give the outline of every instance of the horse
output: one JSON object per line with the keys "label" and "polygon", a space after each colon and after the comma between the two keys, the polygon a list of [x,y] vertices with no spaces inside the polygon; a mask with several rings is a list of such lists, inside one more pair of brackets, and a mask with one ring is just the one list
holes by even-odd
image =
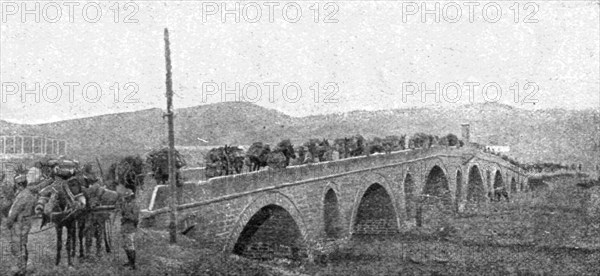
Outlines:
{"label": "horse", "polygon": [[[85,247],[88,254],[91,252],[92,238],[96,238],[96,255],[100,256],[102,240],[104,243],[106,253],[112,252],[107,230],[107,224],[110,220],[110,214],[104,213],[95,213],[89,212],[84,216],[84,220],[80,220],[84,235],[86,239]],[[92,208],[100,206],[113,205],[118,201],[119,197],[118,193],[114,190],[110,190],[106,186],[96,183],[84,189],[84,193],[88,201],[88,208]]]}
{"label": "horse", "polygon": [[248,158],[247,164],[251,164],[249,167],[250,171],[258,171],[262,167],[268,166],[267,165],[268,154],[271,152],[270,146],[266,145],[261,142],[255,142],[250,147],[247,152],[247,160]]}
{"label": "horse", "polygon": [[267,163],[269,168],[276,169],[281,169],[286,167],[286,157],[282,150],[278,148],[273,151],[270,152],[267,156]]}
{"label": "horse", "polygon": [[[168,156],[169,148],[163,148],[159,150],[155,150],[150,153],[146,159],[146,163],[150,165],[152,172],[157,184],[164,184],[169,181],[169,177]],[[187,165],[185,161],[177,150],[174,150],[173,155],[175,161],[175,165],[177,170],[176,174],[176,178],[179,185],[180,179],[179,169]],[[142,159],[137,156],[128,156],[120,162],[126,162],[131,164],[135,164],[136,168],[144,162],[137,164],[139,158],[140,161]],[[128,159],[127,162],[123,160]],[[144,166],[140,166],[141,169]]]}
{"label": "horse", "polygon": [[225,145],[223,153],[224,153],[225,160],[227,165],[226,168],[226,175],[234,174],[238,173],[237,174],[241,173],[243,168],[244,162],[244,154],[242,149],[236,146],[231,146]]}
{"label": "horse", "polygon": [[[97,183],[84,189],[84,193],[88,199],[88,208],[104,205],[114,205],[115,194],[119,185],[129,189],[136,193],[138,188],[143,188],[144,178],[144,163],[140,156],[127,156],[119,161],[111,164],[106,176],[106,182],[102,181],[102,185]],[[110,254],[111,248],[108,235],[107,226],[111,215],[104,213],[88,213],[85,217],[84,225],[86,241],[86,251],[90,253],[92,238],[96,238],[96,254],[100,255],[102,239],[104,240],[105,251]]]}
{"label": "horse", "polygon": [[237,174],[241,173],[244,165],[244,159],[243,150],[236,146],[231,146],[225,145],[224,147],[212,148],[205,156],[205,163],[206,168],[205,175],[207,179],[218,176],[227,175]]}
{"label": "horse", "polygon": [[[68,265],[72,266],[72,260],[75,255],[76,243],[76,238],[79,237],[80,249],[80,257],[84,257],[84,251],[83,238],[87,235],[86,246],[88,253],[91,242],[89,234],[98,225],[90,224],[85,225],[94,214],[89,212],[88,198],[90,202],[97,202],[101,205],[115,205],[121,196],[116,192],[117,186],[133,180],[133,185],[127,185],[127,188],[134,190],[141,185],[136,181],[141,178],[141,184],[143,181],[143,174],[138,174],[137,165],[141,166],[143,164],[138,155],[137,159],[134,157],[128,157],[116,165],[116,177],[121,180],[115,181],[113,190],[93,183],[97,180],[93,175],[88,172],[78,172],[73,176],[65,180],[58,177],[53,185],[47,188],[53,191],[50,201],[45,206],[45,213],[51,213],[49,220],[54,223],[55,227],[57,240],[56,265],[60,265],[62,245],[62,231],[65,226],[67,229],[67,239],[66,244]],[[42,222],[42,227],[48,219],[45,216]],[[107,239],[105,235],[105,245],[108,245]],[[107,246],[107,252],[111,251]],[[79,235],[76,234],[79,229]]]}
{"label": "horse", "polygon": [[[115,191],[118,184],[120,184],[129,189],[135,194],[138,188],[143,188],[144,178],[145,175],[144,170],[144,163],[140,156],[136,155],[137,156],[126,156],[119,161],[111,165],[106,178],[106,188]],[[160,184],[162,182],[156,182]]]}
{"label": "horse", "polygon": [[341,159],[348,158],[349,156],[349,148],[348,150],[349,139],[347,138],[338,138],[334,140],[334,146],[333,146],[339,153],[339,158]]}
{"label": "horse", "polygon": [[290,139],[284,139],[277,144],[277,149],[276,147],[275,151],[280,151],[285,157],[285,165],[286,167],[290,165],[290,160],[296,158],[296,156],[293,144],[291,143]]}
{"label": "horse", "polygon": [[[85,240],[85,249],[86,255],[83,254],[83,246],[80,247],[80,257],[84,258],[91,254],[92,239],[96,239],[96,256],[100,256],[102,249],[102,240],[104,243],[106,253],[111,253],[110,239],[106,230],[107,229],[106,225],[110,219],[110,214],[106,213],[86,212],[77,223],[78,223],[79,237],[83,237]],[[87,201],[87,208],[90,209],[105,204],[97,195],[98,184],[93,185],[82,189]],[[86,164],[83,169],[84,173],[94,177],[90,183],[96,182],[95,175],[92,171],[92,167],[91,164]]]}
{"label": "horse", "polygon": [[49,202],[45,204],[44,209],[41,226],[42,227],[48,222],[53,222],[56,233],[56,258],[55,265],[59,265],[61,260],[62,240],[62,234],[63,228],[67,228],[67,238],[66,243],[67,261],[69,266],[73,265],[72,259],[75,255],[77,236],[77,230],[80,230],[79,240],[80,244],[80,257],[83,257],[83,237],[82,228],[78,227],[78,223],[82,218],[85,212],[85,207],[86,201],[82,190],[89,185],[87,180],[82,178],[80,173],[67,179],[56,177],[55,181],[52,185],[41,191],[41,193],[51,193]]}

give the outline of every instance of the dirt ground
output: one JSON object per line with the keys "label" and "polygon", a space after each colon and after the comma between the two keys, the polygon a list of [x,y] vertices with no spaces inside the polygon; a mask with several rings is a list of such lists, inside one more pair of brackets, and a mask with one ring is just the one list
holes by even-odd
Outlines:
{"label": "dirt ground", "polygon": [[[365,275],[600,275],[600,214],[587,212],[585,202],[586,192],[574,185],[578,180],[564,177],[553,179],[553,190],[543,190],[516,198],[509,202],[491,203],[470,213],[456,216],[439,224],[434,223],[422,228],[403,231],[402,234],[385,236],[355,236],[345,245],[314,263],[279,260],[260,262],[204,249],[184,236],[180,236],[177,245],[169,245],[167,232],[148,229],[140,229],[137,240],[139,270],[133,273],[120,267],[126,261],[118,233],[118,218],[113,229],[113,252],[99,257],[94,256],[85,261],[76,259],[72,268],[67,267],[64,250],[60,266],[54,266],[55,254],[55,231],[51,230],[31,235],[29,243],[30,259],[29,270],[31,275]],[[14,260],[10,254],[6,229],[2,226],[0,238],[0,275],[10,275],[10,265]],[[39,231],[38,221],[31,231]]]}
{"label": "dirt ground", "polygon": [[355,237],[348,246],[330,255],[327,262],[322,263],[320,267],[307,272],[312,275],[600,275],[600,213],[586,213],[586,202],[587,192],[575,185],[579,180],[567,177],[557,177],[554,190],[542,190],[513,199],[512,203],[502,202],[492,203],[469,214],[463,214],[438,225],[408,231],[392,236],[367,236]]}

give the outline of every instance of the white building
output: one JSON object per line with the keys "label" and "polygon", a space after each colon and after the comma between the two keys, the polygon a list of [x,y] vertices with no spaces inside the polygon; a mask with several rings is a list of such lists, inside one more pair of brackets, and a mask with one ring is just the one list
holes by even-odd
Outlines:
{"label": "white building", "polygon": [[511,151],[509,146],[507,146],[489,145],[485,147],[487,148],[486,149],[491,152],[496,153],[503,153]]}

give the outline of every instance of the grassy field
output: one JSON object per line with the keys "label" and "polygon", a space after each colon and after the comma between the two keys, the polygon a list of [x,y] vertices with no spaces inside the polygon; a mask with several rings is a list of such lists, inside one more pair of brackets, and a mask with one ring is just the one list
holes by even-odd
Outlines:
{"label": "grassy field", "polygon": [[[31,275],[362,275],[600,275],[600,214],[598,209],[590,209],[586,199],[589,195],[589,190],[584,190],[574,185],[578,180],[573,177],[560,176],[552,179],[551,189],[540,190],[513,199],[511,203],[491,203],[470,213],[457,216],[440,224],[404,231],[400,234],[387,236],[355,236],[345,245],[315,263],[295,262],[280,260],[265,262],[244,259],[236,256],[217,253],[194,245],[193,241],[181,235],[177,245],[169,245],[167,232],[145,229],[140,229],[137,241],[139,270],[134,273],[122,269],[121,265],[126,259],[120,244],[118,229],[114,228],[114,250],[112,254],[82,262],[77,259],[73,268],[68,268],[64,257],[60,266],[54,267],[54,230],[32,235],[30,241]],[[2,251],[0,275],[9,275],[11,259],[6,232],[3,228],[0,240]]]}

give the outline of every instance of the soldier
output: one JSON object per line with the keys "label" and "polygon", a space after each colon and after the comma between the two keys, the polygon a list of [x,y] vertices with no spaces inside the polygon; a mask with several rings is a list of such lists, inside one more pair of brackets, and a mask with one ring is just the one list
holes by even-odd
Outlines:
{"label": "soldier", "polygon": [[16,258],[15,266],[11,269],[14,273],[14,275],[25,275],[27,267],[28,257],[28,252],[27,248],[28,236],[31,226],[33,213],[33,209],[35,202],[35,194],[28,189],[26,189],[27,185],[27,177],[24,175],[17,175],[14,179],[14,184],[22,189],[15,198],[12,206],[11,206],[7,220],[7,228],[10,233],[10,247],[12,255]]}
{"label": "soldier", "polygon": [[119,205],[119,208],[121,212],[121,235],[124,249],[128,259],[128,262],[122,266],[128,267],[133,270],[137,269],[135,263],[136,259],[136,253],[134,244],[135,242],[135,235],[139,221],[139,208],[136,201],[135,193],[131,192],[131,190],[118,186],[116,191],[124,196]]}

